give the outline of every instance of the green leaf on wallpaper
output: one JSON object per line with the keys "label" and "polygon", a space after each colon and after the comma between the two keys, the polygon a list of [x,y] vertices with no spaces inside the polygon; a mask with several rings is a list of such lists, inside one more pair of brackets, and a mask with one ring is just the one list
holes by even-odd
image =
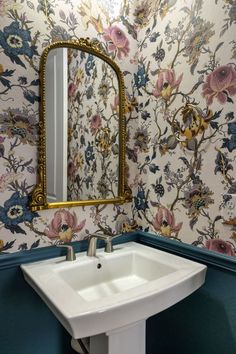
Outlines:
{"label": "green leaf on wallpaper", "polygon": [[166,125],[164,132],[163,131],[162,136],[166,134],[168,130],[168,127]]}
{"label": "green leaf on wallpaper", "polygon": [[29,101],[30,103],[35,104],[33,103],[38,102],[40,101],[40,97],[36,95],[34,91],[30,90],[26,90],[28,91],[24,91],[23,96],[24,94],[25,99]]}
{"label": "green leaf on wallpaper", "polygon": [[37,248],[39,246],[40,240],[39,238],[38,240],[33,243],[30,248],[31,249]]}
{"label": "green leaf on wallpaper", "polygon": [[132,149],[128,147],[126,147],[126,152],[128,159],[134,162],[135,163],[137,163],[137,153]]}
{"label": "green leaf on wallpaper", "polygon": [[119,153],[119,145],[117,144],[113,144],[112,149],[112,151],[114,155],[118,155]]}
{"label": "green leaf on wallpaper", "polygon": [[195,92],[198,88],[198,87],[204,83],[204,81],[202,80],[200,81],[199,81],[195,84],[191,90],[191,93]]}
{"label": "green leaf on wallpaper", "polygon": [[145,106],[145,107],[149,105],[150,101],[150,98],[146,101]]}
{"label": "green leaf on wallpaper", "polygon": [[[4,251],[8,250],[8,249],[12,248],[16,240],[15,238],[15,240],[8,242],[7,242],[1,250]],[[1,255],[1,251],[0,253]]]}
{"label": "green leaf on wallpaper", "polygon": [[136,30],[124,16],[121,16],[120,18],[123,24],[127,29],[129,34],[136,40],[137,40],[137,32]]}
{"label": "green leaf on wallpaper", "polygon": [[156,148],[154,146],[153,149],[152,160],[156,158]]}
{"label": "green leaf on wallpaper", "polygon": [[35,8],[34,4],[30,1],[27,1],[26,3],[28,7],[32,10],[36,9]]}
{"label": "green leaf on wallpaper", "polygon": [[47,18],[48,16],[53,14],[54,15],[55,13],[51,4],[47,1],[43,0],[39,0],[39,5],[37,6],[37,10],[38,12],[42,11],[45,15]]}
{"label": "green leaf on wallpaper", "polygon": [[19,234],[23,234],[26,235],[25,229],[24,231],[19,225],[5,225],[5,228],[9,230],[14,234],[15,233]]}
{"label": "green leaf on wallpaper", "polygon": [[192,231],[193,229],[194,225],[197,223],[198,219],[196,216],[195,218],[191,219],[189,224],[191,229]]}
{"label": "green leaf on wallpaper", "polygon": [[154,164],[150,164],[149,167],[149,171],[155,174],[157,170],[158,172],[160,170],[159,166],[158,166]]}
{"label": "green leaf on wallpaper", "polygon": [[189,8],[188,7],[184,7],[179,10],[182,11],[189,15],[191,14],[191,12]]}
{"label": "green leaf on wallpaper", "polygon": [[235,103],[234,102],[231,98],[232,97],[227,96],[227,102],[231,103]]}
{"label": "green leaf on wallpaper", "polygon": [[202,164],[202,156],[200,153],[199,156],[197,160],[196,161],[196,168],[197,172],[199,170],[201,170]]}
{"label": "green leaf on wallpaper", "polygon": [[224,43],[225,42],[220,42],[217,46],[215,50],[215,54],[217,52]]}
{"label": "green leaf on wallpaper", "polygon": [[131,75],[131,72],[127,71],[123,71],[123,75],[126,76],[127,75]]}
{"label": "green leaf on wallpaper", "polygon": [[198,60],[194,60],[196,61],[191,65],[190,70],[191,74],[193,75],[195,70],[198,63]]}
{"label": "green leaf on wallpaper", "polygon": [[206,235],[206,233],[198,229],[196,229],[197,233],[200,235],[205,237]]}
{"label": "green leaf on wallpaper", "polygon": [[10,88],[11,87],[10,82],[10,81],[4,78],[0,77],[0,81],[3,86]]}
{"label": "green leaf on wallpaper", "polygon": [[216,222],[222,219],[222,216],[221,215],[217,215],[214,220],[214,222]]}
{"label": "green leaf on wallpaper", "polygon": [[220,116],[223,110],[223,109],[220,110],[215,112],[212,118],[210,119],[213,120],[218,119]]}
{"label": "green leaf on wallpaper", "polygon": [[214,129],[218,130],[219,126],[219,123],[217,122],[212,122],[211,120],[210,125],[213,129]]}
{"label": "green leaf on wallpaper", "polygon": [[194,138],[192,139],[187,140],[187,149],[193,151],[196,149],[197,145],[197,140]]}
{"label": "green leaf on wallpaper", "polygon": [[31,81],[30,85],[37,86],[40,84],[40,80],[38,79]]}
{"label": "green leaf on wallpaper", "polygon": [[25,167],[30,165],[32,163],[33,159],[31,157],[31,159],[23,164],[21,165]]}
{"label": "green leaf on wallpaper", "polygon": [[167,143],[168,149],[172,150],[175,149],[176,145],[177,147],[178,141],[175,135],[170,135],[167,139]]}
{"label": "green leaf on wallpaper", "polygon": [[9,69],[6,70],[0,74],[0,76],[8,77],[13,76],[13,72],[14,74],[15,70],[7,70]]}
{"label": "green leaf on wallpaper", "polygon": [[157,24],[157,16],[154,16],[154,21],[152,27],[153,30],[156,26]]}
{"label": "green leaf on wallpaper", "polygon": [[190,165],[188,161],[185,157],[179,157],[179,160],[182,160],[185,165],[186,165],[189,169]]}
{"label": "green leaf on wallpaper", "polygon": [[21,66],[25,68],[26,68],[25,64],[23,63],[19,57],[14,55],[11,55],[9,56],[11,61],[14,63],[16,63],[16,64]]}

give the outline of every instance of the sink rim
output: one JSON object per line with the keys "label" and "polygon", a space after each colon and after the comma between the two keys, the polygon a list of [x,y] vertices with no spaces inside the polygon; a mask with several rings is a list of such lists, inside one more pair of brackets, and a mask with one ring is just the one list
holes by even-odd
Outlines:
{"label": "sink rim", "polygon": [[[175,259],[180,263],[175,266],[175,271],[167,275],[149,282],[136,288],[131,288],[124,293],[120,293],[115,294],[110,297],[106,297],[100,301],[98,306],[97,301],[90,301],[88,302],[81,296],[65,281],[59,275],[60,268],[75,268],[78,264],[78,271],[81,263],[97,265],[98,259],[94,257],[88,257],[85,252],[79,253],[75,262],[66,262],[63,256],[43,261],[36,262],[21,266],[24,272],[26,272],[30,279],[37,287],[39,291],[44,291],[55,307],[64,315],[70,317],[74,317],[80,315],[85,315],[92,312],[102,312],[121,305],[135,301],[161,291],[167,291],[181,282],[186,280],[196,273],[199,269],[199,263],[189,261],[185,262],[183,258],[134,242],[129,242],[122,245],[121,250],[130,252],[130,248],[140,251],[144,250],[151,255],[163,255],[168,258]],[[82,303],[72,309],[71,307],[71,302],[69,305],[61,297],[59,292],[54,292],[56,286],[67,291],[69,296]],[[101,248],[97,252],[97,256],[103,257],[107,259],[115,257],[119,257],[116,253],[120,245],[116,245],[113,253],[105,253]],[[184,263],[185,263],[189,266],[191,263],[193,268],[190,272],[189,269],[181,269]],[[33,275],[37,276],[37,284],[32,277]],[[60,305],[64,305],[64,309],[59,308]],[[35,271],[35,267],[39,266],[39,269]],[[44,273],[39,274],[41,269]],[[162,290],[157,290],[161,287],[162,285]],[[50,271],[50,274],[44,274]],[[159,283],[159,287],[157,288],[157,283]],[[168,284],[170,280],[172,284]],[[175,279],[177,275],[179,277]]]}
{"label": "sink rim", "polygon": [[[71,288],[54,272],[47,274],[39,273],[44,269],[48,271],[51,265],[61,268],[68,267],[74,267],[82,261],[97,264],[98,260],[94,258],[88,257],[84,253],[78,253],[78,259],[72,264],[67,264],[70,262],[61,262],[65,257],[59,257],[47,260],[24,265],[21,266],[26,280],[32,286],[67,329],[73,336],[78,338],[79,333],[86,335],[89,329],[91,335],[99,333],[91,323],[93,317],[104,321],[104,330],[108,324],[108,320],[110,317],[109,328],[110,329],[111,316],[113,312],[117,313],[118,318],[121,313],[130,312],[135,306],[139,315],[134,314],[130,315],[130,319],[137,320],[150,317],[152,315],[161,311],[186,297],[202,285],[204,282],[206,270],[206,266],[169,253],[134,242],[129,242],[115,246],[114,254],[105,254],[103,250],[99,249],[97,253],[98,256],[103,256],[107,259],[116,256],[117,248],[124,252],[131,249],[141,250],[150,255],[158,257],[158,255],[176,261],[175,268],[179,269],[172,273],[147,283],[136,288],[129,289],[123,293],[118,293],[104,299],[87,302]],[[169,304],[160,309],[161,306],[157,302],[155,298],[160,298]],[[117,328],[122,320],[118,319],[112,319],[113,327]],[[195,279],[196,284],[189,286],[187,281],[191,279]],[[87,322],[87,332],[83,334],[83,322]],[[149,302],[156,306],[156,311],[153,311],[148,304]],[[62,295],[66,293],[70,298],[70,302]],[[173,296],[168,296],[172,290],[177,293]],[[60,292],[54,290],[59,288],[64,288]],[[143,304],[145,304],[149,309],[145,311]],[[38,276],[37,281],[33,278]],[[167,295],[168,299],[164,299]],[[126,321],[125,324],[130,323]]]}

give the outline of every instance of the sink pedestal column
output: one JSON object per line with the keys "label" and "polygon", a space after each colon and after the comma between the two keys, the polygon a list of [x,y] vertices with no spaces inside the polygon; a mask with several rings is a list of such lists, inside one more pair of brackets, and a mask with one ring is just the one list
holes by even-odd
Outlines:
{"label": "sink pedestal column", "polygon": [[146,325],[146,321],[144,320],[125,327],[120,328],[106,333],[108,337],[108,354],[128,354],[132,353],[139,354],[145,354]]}
{"label": "sink pedestal column", "polygon": [[119,328],[115,330],[109,331],[104,334],[98,335],[90,338],[90,354],[145,354],[146,325],[146,321],[145,320],[134,323],[128,326]]}

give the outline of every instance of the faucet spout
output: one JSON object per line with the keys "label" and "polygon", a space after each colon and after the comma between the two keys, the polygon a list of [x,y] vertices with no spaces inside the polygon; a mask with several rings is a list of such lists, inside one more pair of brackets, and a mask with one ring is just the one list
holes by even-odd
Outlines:
{"label": "faucet spout", "polygon": [[87,252],[87,256],[94,257],[96,256],[97,242],[98,239],[103,240],[105,243],[105,247],[104,251],[108,253],[114,252],[113,251],[112,239],[118,236],[118,235],[113,236],[101,234],[92,234],[91,236],[90,234],[89,240]]}
{"label": "faucet spout", "polygon": [[73,248],[74,247],[70,245],[66,245],[64,244],[62,245],[56,245],[57,247],[66,248],[67,251],[66,256],[66,261],[72,261],[76,260],[76,257],[75,252]]}

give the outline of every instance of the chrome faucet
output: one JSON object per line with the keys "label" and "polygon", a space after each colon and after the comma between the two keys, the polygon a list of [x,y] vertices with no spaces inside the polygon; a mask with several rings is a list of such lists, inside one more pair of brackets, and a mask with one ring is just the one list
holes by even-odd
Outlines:
{"label": "chrome faucet", "polygon": [[65,248],[67,249],[66,260],[67,261],[72,261],[76,260],[76,256],[73,248],[71,245],[66,245],[62,244],[64,245],[55,245],[58,247]]}
{"label": "chrome faucet", "polygon": [[105,247],[104,251],[107,253],[109,253],[113,252],[113,249],[112,240],[121,235],[115,235],[113,236],[101,234],[93,234],[91,235],[90,235],[88,243],[87,256],[91,257],[95,257],[96,256],[97,242],[98,239],[105,241]]}

